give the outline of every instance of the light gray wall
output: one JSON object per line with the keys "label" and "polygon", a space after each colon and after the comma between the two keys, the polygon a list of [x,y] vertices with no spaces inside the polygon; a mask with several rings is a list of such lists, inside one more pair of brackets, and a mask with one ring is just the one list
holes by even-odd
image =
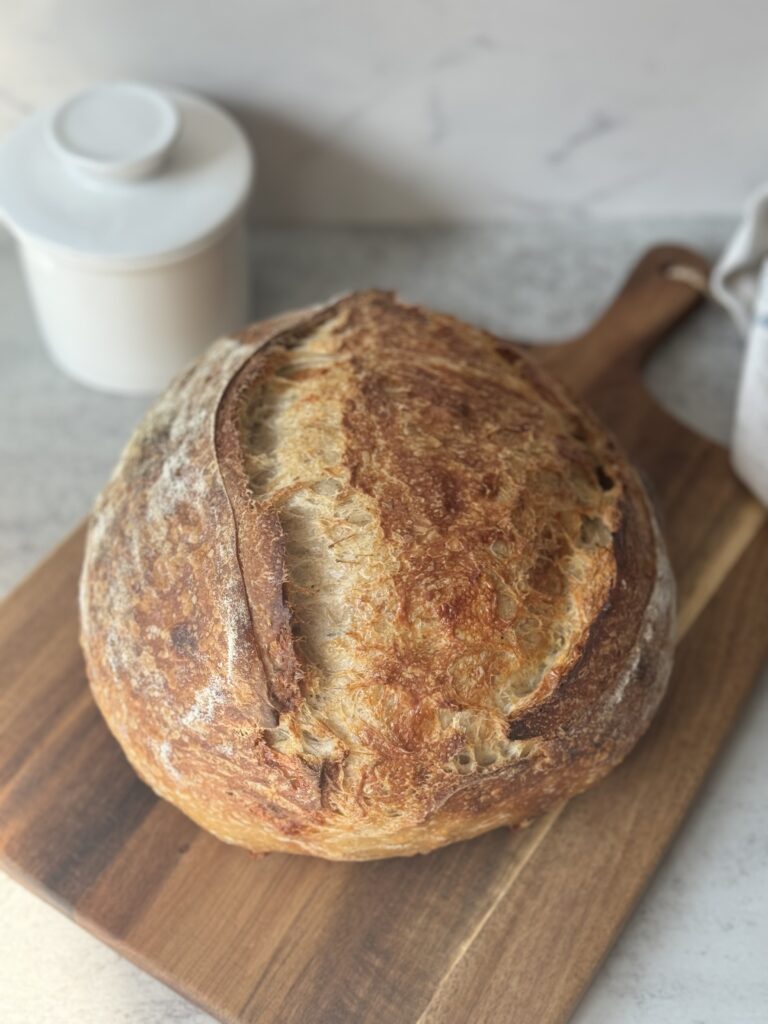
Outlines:
{"label": "light gray wall", "polygon": [[768,4],[763,0],[643,0],[376,0],[0,0],[0,136],[27,111],[95,78],[114,76],[144,77],[194,87],[228,104],[247,123],[262,163],[257,213],[271,222],[455,222],[541,216],[620,215],[736,211],[745,193],[768,174]]}

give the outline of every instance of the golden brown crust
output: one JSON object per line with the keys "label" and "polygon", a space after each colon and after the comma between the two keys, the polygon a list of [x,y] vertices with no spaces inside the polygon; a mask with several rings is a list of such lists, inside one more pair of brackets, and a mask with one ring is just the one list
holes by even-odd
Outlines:
{"label": "golden brown crust", "polygon": [[450,317],[405,305],[386,292],[364,292],[253,327],[214,346],[147,416],[95,507],[81,586],[82,639],[93,695],[132,764],[152,787],[216,835],[256,851],[283,850],[348,860],[417,853],[506,824],[520,824],[603,776],[641,736],[662,696],[670,663],[674,587],[654,517],[637,476],[595,419],[519,351]]}

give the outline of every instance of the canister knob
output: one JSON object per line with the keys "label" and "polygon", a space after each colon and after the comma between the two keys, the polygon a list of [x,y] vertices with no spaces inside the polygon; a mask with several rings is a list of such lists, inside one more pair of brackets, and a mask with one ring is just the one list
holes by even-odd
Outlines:
{"label": "canister knob", "polygon": [[167,157],[179,133],[180,117],[176,106],[168,95],[143,84],[128,82],[111,82],[98,85],[76,94],[53,111],[49,125],[49,141],[60,159],[69,166],[90,177],[125,181],[146,177],[158,169]]}

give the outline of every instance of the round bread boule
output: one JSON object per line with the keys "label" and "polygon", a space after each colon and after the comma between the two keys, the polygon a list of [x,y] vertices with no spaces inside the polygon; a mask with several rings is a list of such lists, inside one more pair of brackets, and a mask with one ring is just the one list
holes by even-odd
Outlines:
{"label": "round bread boule", "polygon": [[130,762],[150,787],[216,836],[257,852],[278,850],[337,859],[363,859],[419,853],[505,825],[522,824],[602,777],[624,757],[646,728],[663,694],[671,663],[674,592],[669,565],[650,503],[636,474],[603,427],[521,351],[448,316],[404,304],[387,292],[369,291],[263,323],[215,344],[163,397],[138,428],[92,514],[81,585],[82,644],[94,698]]}

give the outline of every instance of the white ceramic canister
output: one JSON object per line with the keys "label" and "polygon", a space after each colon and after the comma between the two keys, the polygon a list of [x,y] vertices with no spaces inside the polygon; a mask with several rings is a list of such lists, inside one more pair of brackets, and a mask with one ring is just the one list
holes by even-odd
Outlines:
{"label": "white ceramic canister", "polygon": [[138,393],[159,391],[216,337],[245,323],[248,313],[248,269],[244,222],[245,208],[253,180],[253,159],[247,140],[238,125],[220,108],[190,93],[131,82],[97,84],[53,109],[40,111],[26,120],[0,148],[0,213],[19,243],[22,262],[38,320],[53,358],[66,372],[83,383],[111,392]]}

